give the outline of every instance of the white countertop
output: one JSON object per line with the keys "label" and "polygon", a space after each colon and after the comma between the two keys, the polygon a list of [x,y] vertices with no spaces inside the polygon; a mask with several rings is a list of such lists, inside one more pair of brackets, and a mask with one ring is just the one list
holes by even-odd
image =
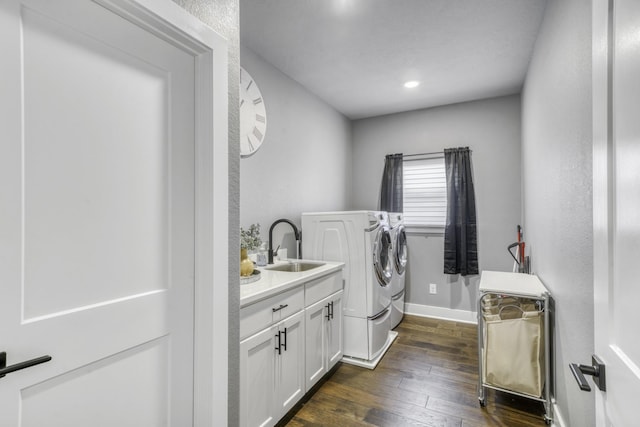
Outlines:
{"label": "white countertop", "polygon": [[482,271],[479,289],[480,292],[489,292],[504,293],[528,296],[535,296],[539,297],[549,292],[536,275],[509,272],[489,271]]}
{"label": "white countertop", "polygon": [[[325,263],[322,266],[301,272],[291,272],[268,270],[269,266],[265,267],[257,267],[260,272],[260,280],[250,283],[240,285],[240,306],[241,308],[261,300],[286,291],[292,288],[328,274],[341,270],[345,263],[339,262],[304,260],[296,260],[292,259],[291,262],[299,261],[308,262]],[[288,263],[290,261],[276,261],[275,264]]]}

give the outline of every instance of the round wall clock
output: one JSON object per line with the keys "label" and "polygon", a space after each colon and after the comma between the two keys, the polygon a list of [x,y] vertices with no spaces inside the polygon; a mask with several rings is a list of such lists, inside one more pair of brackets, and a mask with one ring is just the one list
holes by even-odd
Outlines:
{"label": "round wall clock", "polygon": [[261,93],[256,83],[247,71],[240,67],[240,151],[241,157],[248,157],[255,153],[260,147],[264,140],[266,132],[266,111],[264,101]]}

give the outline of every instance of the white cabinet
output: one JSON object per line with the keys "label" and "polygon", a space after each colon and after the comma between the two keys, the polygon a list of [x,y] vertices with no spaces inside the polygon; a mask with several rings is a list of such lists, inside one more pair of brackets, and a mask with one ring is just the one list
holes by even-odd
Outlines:
{"label": "white cabinet", "polygon": [[276,421],[274,388],[275,384],[275,362],[276,354],[274,350],[275,344],[275,327],[270,327],[240,342],[240,426],[262,426],[273,425]]}
{"label": "white cabinet", "polygon": [[306,347],[305,351],[306,369],[306,391],[310,390],[317,381],[321,378],[341,359],[343,354],[342,319],[342,301],[343,291],[341,290],[310,306],[305,308]]}
{"label": "white cabinet", "polygon": [[287,317],[303,309],[304,305],[304,290],[300,287],[295,288],[245,307],[241,308],[240,313],[240,339],[242,340]]}
{"label": "white cabinet", "polygon": [[[305,394],[304,355],[304,329],[303,290],[299,288],[252,305],[241,310],[241,330],[245,333],[255,330],[256,319],[266,319],[262,326],[267,327],[240,341],[240,426],[272,426]],[[281,320],[281,313],[294,313]]]}
{"label": "white cabinet", "polygon": [[273,426],[297,403],[310,388],[343,357],[343,323],[342,307],[343,283],[341,270],[298,285],[289,290],[241,308],[240,315],[240,425],[244,427]]}
{"label": "white cabinet", "polygon": [[342,290],[332,296],[330,300],[331,306],[331,316],[329,320],[327,320],[326,334],[326,348],[327,372],[338,362],[342,359],[343,353],[343,292]]}
{"label": "white cabinet", "polygon": [[275,336],[276,343],[275,372],[276,420],[280,418],[286,414],[305,393],[305,382],[304,365],[305,361],[304,334],[304,313],[301,311],[279,323],[277,329],[279,336]]}

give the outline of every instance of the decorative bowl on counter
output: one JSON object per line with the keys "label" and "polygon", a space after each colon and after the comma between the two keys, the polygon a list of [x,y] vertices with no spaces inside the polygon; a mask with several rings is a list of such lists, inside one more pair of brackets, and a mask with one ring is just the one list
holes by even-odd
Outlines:
{"label": "decorative bowl on counter", "polygon": [[261,276],[260,270],[256,269],[255,268],[251,275],[247,276],[241,276],[240,279],[240,285],[247,284],[260,280]]}

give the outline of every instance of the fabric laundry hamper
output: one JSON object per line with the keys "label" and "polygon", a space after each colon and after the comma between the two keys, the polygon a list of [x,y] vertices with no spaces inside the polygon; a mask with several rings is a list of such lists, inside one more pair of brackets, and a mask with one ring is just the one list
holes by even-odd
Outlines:
{"label": "fabric laundry hamper", "polygon": [[484,336],[485,348],[483,376],[483,382],[493,386],[536,397],[542,396],[544,385],[544,333],[542,312],[536,310],[534,304],[510,304],[499,307],[491,307],[483,308],[483,315],[485,323]]}

